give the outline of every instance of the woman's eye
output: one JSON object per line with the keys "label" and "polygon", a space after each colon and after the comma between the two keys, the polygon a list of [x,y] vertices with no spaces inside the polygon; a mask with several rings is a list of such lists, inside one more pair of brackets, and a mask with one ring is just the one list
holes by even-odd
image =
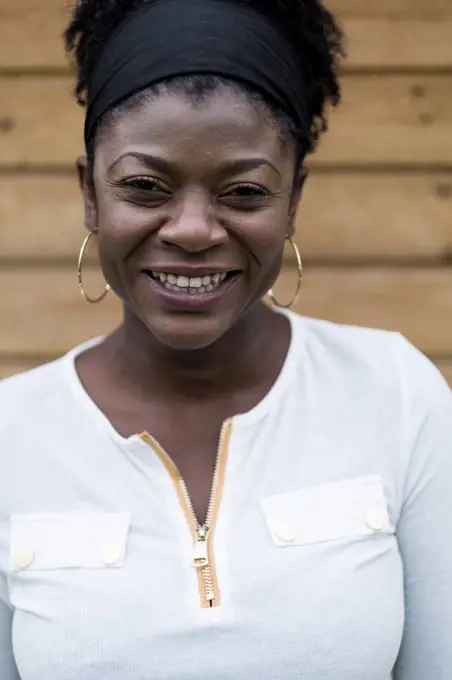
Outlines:
{"label": "woman's eye", "polygon": [[270,194],[263,187],[256,185],[250,185],[244,184],[232,188],[226,195],[227,196],[238,197],[242,198],[243,197],[264,197]]}
{"label": "woman's eye", "polygon": [[225,191],[220,198],[223,204],[237,210],[255,210],[263,208],[272,194],[267,190],[261,186],[252,184],[244,184],[231,187],[226,191]]}
{"label": "woman's eye", "polygon": [[123,186],[140,191],[156,193],[159,192],[167,194],[170,193],[168,188],[164,187],[163,185],[152,179],[143,177],[139,177],[135,178],[132,178],[123,182]]}

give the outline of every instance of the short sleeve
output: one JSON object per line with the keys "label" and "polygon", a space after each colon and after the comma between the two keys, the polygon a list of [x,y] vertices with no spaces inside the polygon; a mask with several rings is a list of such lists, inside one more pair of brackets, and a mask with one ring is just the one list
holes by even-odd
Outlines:
{"label": "short sleeve", "polygon": [[12,622],[13,614],[6,597],[6,580],[4,576],[0,574],[0,676],[1,680],[20,680],[14,659],[12,647]]}
{"label": "short sleeve", "polygon": [[397,536],[404,569],[405,605],[405,624],[403,640],[396,669],[396,680],[450,680],[452,676],[452,400],[452,391],[432,363],[401,337],[398,365],[402,382],[403,404],[404,447],[407,460],[402,512],[397,527]]}

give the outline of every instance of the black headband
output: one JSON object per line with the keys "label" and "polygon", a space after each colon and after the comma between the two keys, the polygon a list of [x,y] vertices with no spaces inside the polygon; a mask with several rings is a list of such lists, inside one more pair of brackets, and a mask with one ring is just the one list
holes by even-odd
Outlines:
{"label": "black headband", "polygon": [[85,126],[85,140],[87,147],[94,133],[97,122],[106,111],[128,97],[158,82],[181,75],[212,74],[243,82],[256,88],[278,105],[293,119],[307,137],[310,123],[304,96],[303,75],[299,61],[291,45],[271,21],[254,9],[234,0],[153,0],[120,25],[109,41],[94,71],[88,90],[88,105]]}

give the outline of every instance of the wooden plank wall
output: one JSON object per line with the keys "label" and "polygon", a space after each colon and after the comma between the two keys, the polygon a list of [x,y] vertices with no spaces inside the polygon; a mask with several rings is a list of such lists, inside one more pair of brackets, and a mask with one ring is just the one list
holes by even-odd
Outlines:
{"label": "wooden plank wall", "polygon": [[[306,274],[298,312],[339,321],[399,330],[436,361],[452,384],[452,0],[326,0],[338,14],[349,37],[349,57],[344,67],[344,105],[331,119],[331,130],[311,162],[312,173],[298,217],[298,241],[305,260]],[[66,0],[0,0],[0,341],[0,378],[60,355],[77,342],[108,330],[118,321],[121,309],[113,297],[93,308],[82,302],[76,286],[75,265],[77,252],[84,234],[82,211],[73,166],[75,157],[82,151],[82,112],[71,100],[72,81],[59,38],[64,25]],[[282,295],[292,288],[295,279],[294,262],[289,255],[277,291]]]}

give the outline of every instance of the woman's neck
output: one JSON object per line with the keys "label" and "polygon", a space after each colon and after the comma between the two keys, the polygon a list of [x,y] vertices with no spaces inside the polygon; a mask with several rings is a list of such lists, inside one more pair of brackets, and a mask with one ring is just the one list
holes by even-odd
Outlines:
{"label": "woman's neck", "polygon": [[275,313],[262,304],[257,304],[227,333],[209,347],[193,351],[179,351],[162,344],[135,318],[126,313],[123,326],[105,341],[99,349],[108,365],[110,378],[129,392],[139,395],[141,399],[153,401],[157,393],[160,400],[170,400],[177,396],[187,400],[206,400],[227,397],[239,391],[248,391],[268,381],[272,384],[279,374],[290,344],[290,323],[284,316]]}

